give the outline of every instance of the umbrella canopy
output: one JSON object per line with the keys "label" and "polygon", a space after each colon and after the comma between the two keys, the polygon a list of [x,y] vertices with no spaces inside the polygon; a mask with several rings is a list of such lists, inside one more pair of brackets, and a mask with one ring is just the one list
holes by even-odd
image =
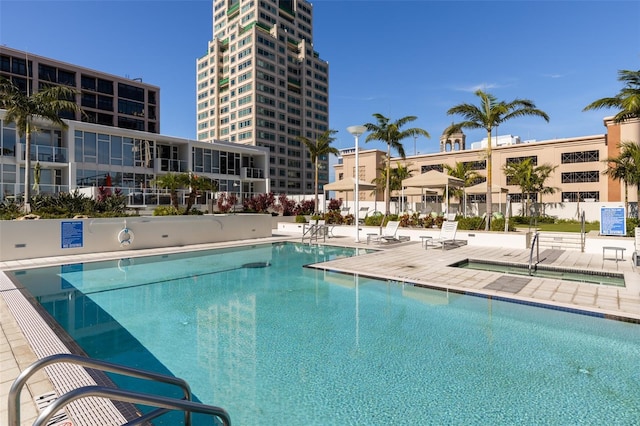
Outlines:
{"label": "umbrella canopy", "polygon": [[425,173],[402,180],[402,187],[420,187],[437,188],[460,187],[464,186],[464,181],[460,179],[435,170],[432,170]]}
{"label": "umbrella canopy", "polygon": [[[339,192],[348,191],[355,191],[355,179],[348,177],[344,179],[332,182],[323,186],[323,191],[335,191]],[[358,181],[359,190],[371,190],[376,188],[376,185],[363,181]]]}
{"label": "umbrella canopy", "polygon": [[464,181],[460,179],[435,170],[432,170],[425,173],[402,180],[402,187],[413,187],[434,189],[439,188],[445,190],[445,194],[447,206],[447,211],[448,213],[450,208],[449,203],[449,187],[464,187]]}
{"label": "umbrella canopy", "polygon": [[412,187],[408,187],[401,190],[395,190],[391,191],[391,197],[406,196],[418,196],[426,194],[431,194],[438,193],[438,190],[428,188]]}
{"label": "umbrella canopy", "polygon": [[[466,188],[465,191],[468,194],[487,194],[487,182],[483,182],[476,185]],[[492,193],[507,193],[509,192],[508,188],[503,187],[498,185],[492,185],[491,190]]]}

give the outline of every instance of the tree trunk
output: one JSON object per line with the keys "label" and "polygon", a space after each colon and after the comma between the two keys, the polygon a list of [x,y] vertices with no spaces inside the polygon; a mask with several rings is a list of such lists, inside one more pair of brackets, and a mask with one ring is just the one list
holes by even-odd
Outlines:
{"label": "tree trunk", "polygon": [[[390,216],[390,178],[391,160],[390,153],[391,145],[389,142],[388,146],[387,157],[386,175],[385,198],[385,216]],[[356,171],[356,174],[359,175],[359,171]]]}
{"label": "tree trunk", "polygon": [[31,161],[30,157],[31,145],[31,126],[28,122],[25,134],[25,160],[24,189],[23,212],[28,215],[31,211],[30,204],[30,175]]}
{"label": "tree trunk", "polygon": [[317,215],[319,213],[318,202],[318,179],[319,163],[318,158],[316,155],[315,164],[315,186],[314,211]]}
{"label": "tree trunk", "polygon": [[179,209],[178,197],[177,192],[176,190],[171,190],[170,194],[171,200],[171,202],[174,208],[177,210]]}
{"label": "tree trunk", "polygon": [[486,206],[486,214],[485,231],[489,231],[491,228],[490,224],[492,216],[492,150],[491,131],[490,127],[487,132],[488,137],[487,156],[487,183]]}

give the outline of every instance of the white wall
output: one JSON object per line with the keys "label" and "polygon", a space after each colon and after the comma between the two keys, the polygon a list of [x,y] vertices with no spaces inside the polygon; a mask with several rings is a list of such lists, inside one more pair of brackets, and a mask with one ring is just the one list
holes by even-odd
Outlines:
{"label": "white wall", "polygon": [[[457,230],[456,239],[465,240],[469,246],[486,247],[495,247],[519,249],[528,249],[530,245],[531,234],[524,232],[492,232],[465,230]],[[586,234],[585,253],[602,253],[602,247],[607,246],[621,247],[626,249],[625,258],[630,257],[635,249],[635,242],[633,238],[613,236],[595,236]],[[435,238],[439,236],[440,229],[406,228],[400,227],[397,232],[397,236],[409,236],[411,241],[420,241],[420,236],[431,236]],[[355,226],[333,226],[329,225],[333,236],[348,237],[355,241],[356,230]],[[277,230],[302,235],[304,224],[279,222]],[[366,243],[368,233],[379,235],[380,227],[359,226],[359,242]]]}
{"label": "white wall", "polygon": [[[270,237],[272,233],[272,219],[270,215],[262,214],[243,214],[237,215],[170,216],[156,217],[138,217],[97,219],[61,219],[6,221],[0,221],[0,261],[79,254],[187,245]],[[125,225],[132,233],[134,238],[131,244],[120,244],[118,238]],[[62,248],[63,242],[80,241],[82,247]],[[79,232],[75,237],[70,234],[69,223],[73,223]]]}

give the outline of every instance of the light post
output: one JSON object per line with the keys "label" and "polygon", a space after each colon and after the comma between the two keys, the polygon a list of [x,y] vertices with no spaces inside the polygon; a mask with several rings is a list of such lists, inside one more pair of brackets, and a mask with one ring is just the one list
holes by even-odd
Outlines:
{"label": "light post", "polygon": [[354,200],[355,198],[354,206],[355,210],[354,215],[354,220],[356,229],[355,238],[355,242],[359,244],[359,174],[359,151],[358,138],[366,131],[366,127],[361,125],[347,127],[347,131],[355,137],[355,175],[354,179],[355,183],[354,190]]}

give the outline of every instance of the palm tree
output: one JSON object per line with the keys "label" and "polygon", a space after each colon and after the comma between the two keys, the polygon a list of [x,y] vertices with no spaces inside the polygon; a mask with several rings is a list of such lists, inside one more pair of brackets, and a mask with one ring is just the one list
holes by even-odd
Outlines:
{"label": "palm tree", "polygon": [[625,84],[618,94],[613,97],[608,97],[599,99],[586,106],[582,111],[597,110],[595,109],[612,108],[619,109],[619,111],[614,117],[614,122],[619,123],[626,120],[634,118],[640,118],[640,70],[636,71],[624,70],[618,70],[618,80],[625,83]]}
{"label": "palm tree", "polygon": [[482,177],[479,173],[472,169],[473,164],[469,162],[456,162],[453,166],[446,164],[443,165],[449,175],[463,180],[463,187],[448,190],[450,194],[455,196],[459,200],[463,201],[464,195],[464,189],[479,182]]}
{"label": "palm tree", "polygon": [[625,211],[628,211],[628,191],[629,181],[632,180],[632,174],[634,171],[634,166],[630,161],[629,157],[614,157],[603,160],[607,164],[607,168],[601,174],[606,175],[615,181],[622,181],[624,184],[624,197]]}
{"label": "palm tree", "polygon": [[557,192],[559,188],[555,187],[547,186],[546,182],[550,177],[551,173],[555,172],[558,166],[553,166],[548,163],[546,163],[535,167],[533,172],[534,176],[534,183],[533,187],[537,199],[537,194],[540,194],[540,202],[543,207],[543,214],[544,212],[545,206],[542,200],[542,195],[551,195]]}
{"label": "palm tree", "polygon": [[185,210],[184,215],[190,214],[191,209],[195,202],[197,197],[203,191],[210,190],[217,191],[217,183],[208,178],[200,177],[193,173],[183,173],[180,177],[184,186],[189,188],[189,193],[187,199],[187,204]]}
{"label": "palm tree", "polygon": [[315,171],[315,203],[314,205],[315,213],[319,213],[318,202],[318,187],[319,161],[320,157],[330,154],[339,155],[339,150],[330,144],[336,140],[336,138],[332,136],[337,133],[337,130],[330,129],[325,131],[313,141],[300,135],[297,139],[302,142],[308,149],[312,163],[314,163]]}
{"label": "palm tree", "polygon": [[[618,157],[605,160],[612,164],[603,172],[609,175],[615,180],[623,180],[625,183],[625,204],[626,202],[626,185],[636,185],[638,200],[640,200],[640,147],[636,142],[627,141],[621,143],[619,146],[620,153]],[[640,221],[640,207],[637,210],[637,216]]]}
{"label": "palm tree", "polygon": [[179,209],[179,205],[177,191],[179,188],[183,187],[185,181],[183,175],[183,174],[168,173],[155,179],[152,183],[154,185],[161,188],[168,189],[170,193],[171,203],[173,207],[177,210]]}
{"label": "palm tree", "polygon": [[549,118],[547,114],[541,110],[537,109],[533,101],[525,99],[516,99],[510,102],[498,101],[496,97],[481,90],[477,90],[474,94],[480,98],[480,102],[479,106],[465,103],[453,107],[448,110],[446,114],[453,115],[457,114],[462,116],[465,120],[459,123],[450,125],[448,132],[450,134],[461,130],[465,128],[472,129],[484,129],[487,133],[487,187],[486,202],[487,218],[485,226],[485,230],[490,230],[492,202],[492,143],[491,136],[493,128],[506,121],[513,118],[525,116],[537,116],[541,117],[548,122]]}
{"label": "palm tree", "polygon": [[429,133],[425,130],[420,128],[411,128],[400,131],[401,127],[410,122],[414,121],[418,118],[414,116],[407,116],[390,123],[390,119],[378,113],[372,115],[378,121],[374,123],[363,124],[370,133],[364,142],[377,141],[384,141],[387,145],[386,173],[385,194],[385,217],[390,214],[390,190],[391,168],[391,149],[396,150],[402,159],[406,158],[405,152],[401,140],[410,137],[422,135],[430,139]]}
{"label": "palm tree", "polygon": [[31,160],[31,145],[32,133],[39,131],[34,122],[38,119],[48,121],[65,130],[68,126],[58,115],[63,112],[70,111],[75,112],[81,110],[74,100],[77,92],[72,88],[64,86],[51,86],[32,94],[22,92],[19,88],[7,79],[0,77],[0,108],[6,109],[5,122],[10,123],[15,123],[19,138],[25,137],[25,164],[24,187],[24,205],[23,209],[25,213],[30,213],[30,182]]}
{"label": "palm tree", "polygon": [[522,199],[524,203],[524,211],[528,213],[529,209],[530,195],[534,193],[537,200],[537,194],[551,194],[555,192],[555,188],[546,186],[546,182],[552,173],[557,167],[549,164],[545,164],[538,166],[534,166],[532,158],[527,158],[521,161],[508,163],[503,166],[504,173],[513,183],[521,188]]}
{"label": "palm tree", "polygon": [[[398,191],[402,190],[402,181],[412,176],[414,170],[410,170],[411,163],[404,164],[396,163],[395,167],[390,169],[390,177],[389,181],[390,187],[390,191]],[[387,182],[387,170],[385,165],[384,165],[378,169],[377,177],[370,182],[376,185],[374,192],[379,188],[383,188]]]}

